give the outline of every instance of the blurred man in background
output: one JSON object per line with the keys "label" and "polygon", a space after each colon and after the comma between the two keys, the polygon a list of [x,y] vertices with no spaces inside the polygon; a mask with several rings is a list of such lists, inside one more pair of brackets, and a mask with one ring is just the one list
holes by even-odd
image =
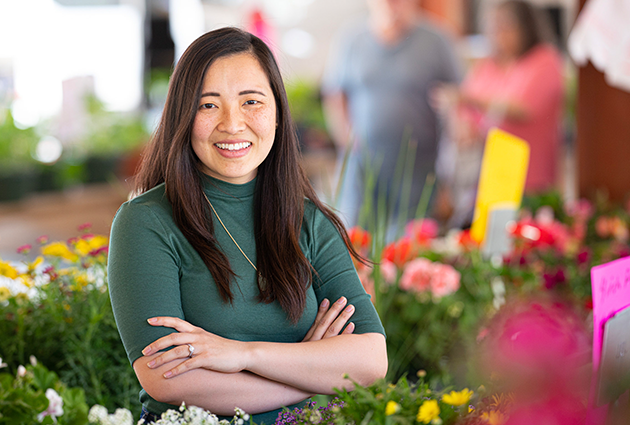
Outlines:
{"label": "blurred man in background", "polygon": [[[324,105],[331,134],[342,152],[349,149],[339,208],[348,225],[367,226],[369,219],[373,220],[379,203],[386,206],[389,238],[394,236],[399,223],[415,217],[428,174],[434,174],[440,134],[438,118],[429,103],[430,93],[437,84],[447,82],[457,83],[459,79],[459,68],[449,41],[437,28],[419,18],[418,0],[368,0],[369,19],[345,31],[329,64],[323,82]],[[370,175],[377,178],[365,187]]]}

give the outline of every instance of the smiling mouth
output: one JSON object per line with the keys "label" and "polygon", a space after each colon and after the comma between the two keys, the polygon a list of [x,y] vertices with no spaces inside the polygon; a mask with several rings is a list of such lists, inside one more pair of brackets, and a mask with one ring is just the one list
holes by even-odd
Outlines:
{"label": "smiling mouth", "polygon": [[253,144],[250,142],[241,142],[239,143],[216,143],[215,146],[222,150],[234,151],[241,150],[247,148]]}

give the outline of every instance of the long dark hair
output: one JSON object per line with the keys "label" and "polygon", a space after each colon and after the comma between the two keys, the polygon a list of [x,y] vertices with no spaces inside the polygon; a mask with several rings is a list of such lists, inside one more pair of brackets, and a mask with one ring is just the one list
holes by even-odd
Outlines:
{"label": "long dark hair", "polygon": [[534,47],[543,41],[540,17],[537,10],[530,3],[520,0],[509,0],[500,4],[498,8],[506,11],[512,15],[515,19],[521,36],[521,49],[518,56],[523,56]]}
{"label": "long dark hair", "polygon": [[208,205],[204,198],[199,161],[191,146],[192,128],[201,95],[204,76],[211,64],[219,58],[241,53],[249,53],[257,59],[267,76],[275,98],[278,124],[272,149],[258,169],[255,200],[255,235],[258,273],[264,283],[259,285],[261,302],[269,303],[277,300],[292,323],[296,323],[302,315],[306,302],[306,291],[312,280],[312,267],[299,246],[299,239],[303,217],[305,199],[309,199],[334,224],[352,255],[365,262],[352,247],[346,230],[339,218],[319,200],[301,166],[297,135],[290,115],[287,98],[281,75],[272,53],[265,43],[255,36],[236,28],[222,28],[202,35],[189,46],[180,59],[171,78],[167,99],[159,125],[145,153],[136,181],[136,193],[142,193],[164,182],[167,199],[172,204],[174,221],[187,239],[200,255],[214,279],[224,302],[232,302],[233,296],[230,285],[235,275],[226,256],[219,247],[216,239]]}

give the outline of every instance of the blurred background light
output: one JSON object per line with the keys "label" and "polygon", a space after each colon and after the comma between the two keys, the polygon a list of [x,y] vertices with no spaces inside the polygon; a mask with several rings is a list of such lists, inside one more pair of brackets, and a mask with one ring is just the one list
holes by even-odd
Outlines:
{"label": "blurred background light", "polygon": [[38,142],[34,156],[37,161],[48,164],[56,162],[61,156],[63,149],[61,142],[56,138],[52,136],[45,136]]}

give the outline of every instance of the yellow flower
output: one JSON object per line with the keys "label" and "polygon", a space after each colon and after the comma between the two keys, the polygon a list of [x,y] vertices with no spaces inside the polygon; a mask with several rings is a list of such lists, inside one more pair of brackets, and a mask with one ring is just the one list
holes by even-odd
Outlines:
{"label": "yellow flower", "polygon": [[18,277],[21,279],[23,285],[27,287],[28,288],[32,288],[34,285],[35,284],[33,279],[32,279],[30,275],[26,274],[23,274]]}
{"label": "yellow flower", "polygon": [[453,406],[459,406],[468,403],[471,397],[474,393],[467,388],[459,392],[452,391],[448,394],[442,395],[442,401]]}
{"label": "yellow flower", "polygon": [[70,287],[71,290],[75,291],[79,291],[86,287],[89,283],[88,278],[86,273],[76,273],[73,275],[74,279],[74,283]]}
{"label": "yellow flower", "polygon": [[491,411],[489,412],[485,412],[480,416],[490,425],[501,425],[506,422],[507,418],[508,417],[501,412],[499,411]]}
{"label": "yellow flower", "polygon": [[100,235],[96,235],[94,236],[88,240],[88,242],[92,250],[95,250],[103,247],[108,245],[108,238],[105,236]]}
{"label": "yellow flower", "polygon": [[0,276],[4,276],[9,278],[12,279],[16,279],[18,276],[18,271],[12,266],[7,262],[3,262],[0,258]]}
{"label": "yellow flower", "polygon": [[60,257],[69,261],[74,262],[78,260],[78,256],[70,250],[66,244],[62,242],[54,242],[49,244],[42,247],[41,251],[43,255],[51,256],[56,257]]}
{"label": "yellow flower", "polygon": [[84,256],[88,255],[92,250],[89,243],[86,240],[80,239],[74,245],[75,250],[79,255]]}
{"label": "yellow flower", "polygon": [[[11,294],[10,290],[6,287],[0,287],[0,302],[4,302],[4,301],[8,300],[11,295]],[[1,360],[0,362],[1,364]]]}
{"label": "yellow flower", "polygon": [[385,410],[385,414],[386,416],[390,416],[396,413],[400,410],[400,406],[399,404],[395,402],[390,400],[387,404]]}
{"label": "yellow flower", "polygon": [[422,423],[427,424],[433,421],[439,417],[440,410],[438,404],[437,400],[425,400],[418,410],[417,421]]}

